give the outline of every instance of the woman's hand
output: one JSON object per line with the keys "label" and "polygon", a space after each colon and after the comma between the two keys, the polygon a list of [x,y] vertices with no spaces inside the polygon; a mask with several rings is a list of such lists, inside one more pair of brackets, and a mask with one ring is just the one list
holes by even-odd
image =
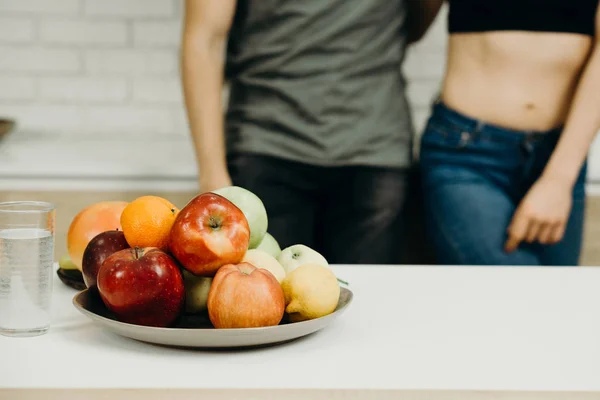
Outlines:
{"label": "woman's hand", "polygon": [[508,239],[505,244],[505,251],[510,252],[514,251],[523,240],[530,243],[536,241],[543,244],[551,244],[559,242],[563,237],[572,206],[572,186],[563,181],[546,177],[542,177],[532,186],[518,207],[508,228]]}

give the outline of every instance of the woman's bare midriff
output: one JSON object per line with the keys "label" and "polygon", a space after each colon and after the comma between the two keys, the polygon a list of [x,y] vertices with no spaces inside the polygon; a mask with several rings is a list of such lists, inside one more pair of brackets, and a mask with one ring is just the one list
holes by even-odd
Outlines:
{"label": "woman's bare midriff", "polygon": [[448,63],[441,98],[446,105],[468,116],[511,129],[544,131],[563,125],[579,78],[590,52],[592,41],[589,36],[557,33],[505,32],[490,32],[469,34],[454,34],[450,37],[448,51]]}

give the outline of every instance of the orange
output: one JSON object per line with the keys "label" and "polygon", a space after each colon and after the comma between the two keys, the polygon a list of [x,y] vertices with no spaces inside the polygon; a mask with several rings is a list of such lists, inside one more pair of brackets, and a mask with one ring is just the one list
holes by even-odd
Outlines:
{"label": "orange", "polygon": [[72,261],[81,272],[82,269],[82,260],[83,254],[88,244],[96,235],[109,230],[121,229],[120,222],[121,214],[128,204],[126,201],[104,201],[92,204],[79,211],[73,219],[69,227],[67,234],[67,250]]}
{"label": "orange", "polygon": [[157,196],[143,196],[134,200],[126,206],[121,215],[120,221],[125,238],[128,243],[131,247],[157,247],[164,250],[168,250],[168,242],[170,231],[179,211],[172,203],[165,199]]}

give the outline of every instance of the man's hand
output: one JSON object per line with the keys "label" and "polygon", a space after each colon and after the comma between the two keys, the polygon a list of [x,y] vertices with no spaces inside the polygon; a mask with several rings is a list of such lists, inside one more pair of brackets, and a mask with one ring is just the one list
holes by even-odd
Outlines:
{"label": "man's hand", "polygon": [[220,189],[223,187],[230,186],[232,185],[230,175],[226,175],[221,177],[216,177],[200,178],[200,192],[209,192],[213,190]]}
{"label": "man's hand", "polygon": [[518,207],[508,228],[509,237],[505,245],[505,250],[512,253],[523,240],[530,243],[536,241],[543,244],[553,244],[559,242],[563,237],[572,206],[572,187],[563,181],[542,177],[532,186]]}
{"label": "man's hand", "polygon": [[206,192],[218,189],[232,185],[232,181],[227,171],[222,173],[214,174],[205,174],[207,175],[200,174],[199,185],[201,192]]}

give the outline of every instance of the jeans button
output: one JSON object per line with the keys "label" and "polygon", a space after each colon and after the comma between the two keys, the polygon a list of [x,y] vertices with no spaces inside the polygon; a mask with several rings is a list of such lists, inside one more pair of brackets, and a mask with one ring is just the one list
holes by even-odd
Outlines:
{"label": "jeans button", "polygon": [[471,137],[471,134],[468,132],[462,132],[460,136],[460,140],[459,147],[463,147],[467,145]]}
{"label": "jeans button", "polygon": [[522,147],[525,152],[526,153],[528,154],[532,152],[534,148],[534,147],[529,138],[525,138],[522,143]]}

